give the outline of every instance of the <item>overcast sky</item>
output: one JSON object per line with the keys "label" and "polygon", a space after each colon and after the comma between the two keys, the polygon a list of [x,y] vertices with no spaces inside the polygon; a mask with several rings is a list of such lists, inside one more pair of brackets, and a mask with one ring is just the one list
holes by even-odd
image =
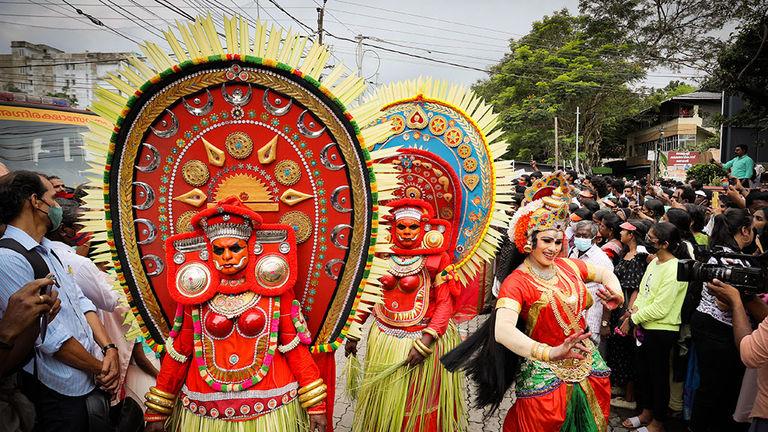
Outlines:
{"label": "overcast sky", "polygon": [[[325,28],[334,35],[353,39],[358,33],[370,38],[367,42],[391,49],[458,64],[477,70],[441,64],[371,48],[365,54],[362,72],[372,80],[383,83],[426,75],[461,83],[470,84],[487,76],[482,70],[497,62],[508,48],[508,38],[516,38],[528,32],[533,22],[563,7],[577,14],[578,0],[407,0],[390,0],[386,2],[365,0],[327,0]],[[136,50],[133,42],[89,23],[62,0],[0,0],[0,53],[10,53],[10,42],[14,39],[47,44],[68,52],[99,51],[106,52]],[[138,40],[149,39],[168,47],[159,37],[152,35],[182,16],[154,0],[67,0],[70,4],[93,16],[126,36]],[[223,8],[278,23],[286,28],[302,29],[299,25],[268,0],[169,0],[172,4],[193,16],[206,9],[221,15]],[[324,0],[274,0],[297,19],[313,28],[317,26],[316,6]],[[355,43],[326,37],[325,42],[331,45],[335,56],[350,67],[355,68]],[[670,79],[684,79],[668,71],[653,71],[644,84],[662,88]],[[129,16],[133,14],[144,20],[124,18],[121,14]]]}

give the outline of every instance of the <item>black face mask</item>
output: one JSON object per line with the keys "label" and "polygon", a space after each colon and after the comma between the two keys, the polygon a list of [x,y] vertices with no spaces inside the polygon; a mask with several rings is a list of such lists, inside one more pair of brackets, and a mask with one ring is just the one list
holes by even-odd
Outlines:
{"label": "black face mask", "polygon": [[646,249],[649,253],[650,254],[656,254],[658,251],[658,247],[655,245],[649,243],[647,244],[646,245]]}

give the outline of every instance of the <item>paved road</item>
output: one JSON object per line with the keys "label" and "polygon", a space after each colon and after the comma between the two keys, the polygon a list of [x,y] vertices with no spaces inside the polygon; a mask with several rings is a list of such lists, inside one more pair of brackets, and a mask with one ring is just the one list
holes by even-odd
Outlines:
{"label": "paved road", "polygon": [[[337,390],[335,402],[334,423],[334,431],[339,432],[350,432],[354,413],[354,405],[348,400],[344,391],[346,381],[343,375],[345,360],[342,348],[336,352],[337,370],[339,374],[337,378]],[[512,404],[512,396],[510,393],[502,403],[499,410],[486,419],[483,410],[471,408],[469,412],[469,421],[470,425],[469,432],[496,432],[501,431],[504,417]],[[634,413],[628,410],[612,410],[609,430],[613,432],[625,432],[632,431],[620,426],[620,420]],[[473,332],[482,318],[478,318],[460,326],[462,332]],[[686,430],[683,424],[676,422],[670,422],[666,429],[667,432],[682,432]],[[365,347],[365,338],[359,343],[359,350],[360,360],[364,359]],[[467,393],[471,398],[474,390],[467,384]],[[367,334],[367,329],[363,334]]]}

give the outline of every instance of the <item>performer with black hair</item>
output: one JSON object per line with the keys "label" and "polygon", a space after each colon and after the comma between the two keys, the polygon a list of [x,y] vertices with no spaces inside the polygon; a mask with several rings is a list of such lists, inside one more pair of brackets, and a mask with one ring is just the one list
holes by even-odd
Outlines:
{"label": "performer with black hair", "polygon": [[[608,269],[596,268],[579,260],[563,258],[568,207],[565,178],[559,173],[536,181],[526,192],[526,205],[517,212],[510,225],[510,237],[517,247],[513,259],[516,269],[502,282],[495,311],[476,333],[442,359],[449,371],[463,368],[478,387],[477,405],[497,409],[507,390],[515,380],[517,399],[507,415],[504,425],[504,432],[531,431],[607,431],[610,400],[609,369],[589,338],[583,314],[594,301],[601,301],[611,310],[624,302],[618,279]],[[587,290],[585,283],[592,281],[604,284],[594,300]]]}

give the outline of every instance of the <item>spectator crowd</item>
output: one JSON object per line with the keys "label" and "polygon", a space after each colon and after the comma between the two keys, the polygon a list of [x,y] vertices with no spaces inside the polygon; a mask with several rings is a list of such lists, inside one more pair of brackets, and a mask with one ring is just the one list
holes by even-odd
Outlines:
{"label": "spectator crowd", "polygon": [[[715,189],[694,182],[583,176],[567,171],[571,198],[571,224],[567,231],[568,255],[612,270],[620,280],[626,301],[621,308],[610,311],[596,300],[585,316],[593,340],[611,368],[612,406],[633,410],[637,414],[623,420],[624,427],[653,432],[663,431],[670,417],[683,418],[692,432],[768,431],[768,323],[763,322],[768,310],[759,286],[751,294],[727,281],[681,282],[677,270],[682,259],[729,267],[755,267],[755,261],[720,254],[762,255],[768,245],[768,183],[752,182],[741,175]],[[83,207],[83,191],[68,188],[61,179],[27,171],[10,172],[0,164],[0,360],[0,431],[142,430],[142,399],[158,372],[158,360],[140,337],[127,340],[126,335],[132,333],[124,321],[129,308],[108,272],[88,258],[92,239],[77,222]],[[505,250],[515,246],[507,239],[502,245],[497,261],[495,280],[500,281],[512,270],[504,266]],[[518,204],[524,191],[542,173],[537,172],[515,179]],[[588,288],[594,295],[602,286],[590,283]]]}

